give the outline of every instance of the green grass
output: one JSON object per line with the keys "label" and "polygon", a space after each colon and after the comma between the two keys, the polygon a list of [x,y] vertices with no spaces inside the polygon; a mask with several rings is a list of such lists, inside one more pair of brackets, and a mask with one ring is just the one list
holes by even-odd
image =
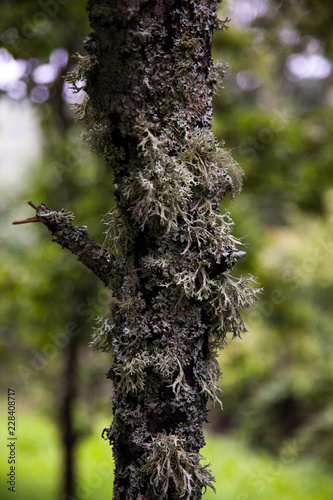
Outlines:
{"label": "green grass", "polygon": [[[17,445],[16,494],[7,491],[6,478],[8,467],[4,430],[5,414],[1,419],[0,482],[0,499],[31,500],[111,500],[112,483],[113,479],[111,450],[107,442],[100,438],[103,422],[96,422],[96,432],[85,439],[78,448],[78,471],[77,496],[67,499],[60,494],[61,474],[60,450],[55,425],[49,420],[37,414],[27,412],[19,415],[18,424]],[[207,500],[333,500],[333,478],[317,462],[303,459],[295,446],[289,445],[289,451],[276,460],[265,454],[249,450],[242,441],[234,437],[225,437],[207,435],[207,445],[201,452],[211,464],[211,468],[216,479],[216,496],[210,489],[203,498]]]}
{"label": "green grass", "polygon": [[306,460],[301,458],[301,453],[297,454],[297,443],[290,443],[280,458],[275,459],[268,455],[248,449],[243,442],[239,441],[234,437],[223,437],[207,436],[207,446],[203,449],[203,454],[211,464],[211,469],[216,479],[216,496],[212,490],[204,496],[205,500],[329,500],[333,500],[333,479],[328,471],[324,471],[323,467],[313,460]]}

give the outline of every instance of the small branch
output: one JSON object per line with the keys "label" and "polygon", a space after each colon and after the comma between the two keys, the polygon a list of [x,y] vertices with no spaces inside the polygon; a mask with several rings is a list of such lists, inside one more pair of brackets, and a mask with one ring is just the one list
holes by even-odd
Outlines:
{"label": "small branch", "polygon": [[33,222],[40,222],[39,218],[36,216],[34,217],[29,218],[22,220],[15,221],[11,224],[15,225],[28,223]]}
{"label": "small branch", "polygon": [[30,201],[28,201],[27,204],[29,205],[37,211],[38,209],[38,207]]}
{"label": "small branch", "polygon": [[[15,225],[28,223],[33,222],[41,222],[41,220],[37,217],[39,216],[34,216],[36,217],[32,217],[22,220],[15,221],[11,224]],[[38,209],[38,207],[30,201],[26,202],[33,208],[37,211]]]}
{"label": "small branch", "polygon": [[36,210],[36,216],[22,220],[14,221],[14,225],[32,222],[42,222],[49,230],[52,234],[52,240],[61,245],[61,247],[69,250],[88,268],[94,272],[106,286],[110,286],[111,281],[119,281],[120,274],[119,271],[119,266],[113,257],[110,257],[106,250],[102,251],[101,245],[90,239],[86,226],[74,226],[71,222],[74,218],[73,214],[62,209],[58,212],[50,210],[46,205],[42,203],[38,207],[29,201],[28,204]]}

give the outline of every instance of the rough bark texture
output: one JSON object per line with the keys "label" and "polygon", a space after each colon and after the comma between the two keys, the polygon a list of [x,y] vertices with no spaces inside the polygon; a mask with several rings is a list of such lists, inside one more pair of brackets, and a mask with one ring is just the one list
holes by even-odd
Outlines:
{"label": "rough bark texture", "polygon": [[232,222],[228,213],[220,213],[220,204],[224,196],[239,191],[241,184],[241,173],[229,154],[215,139],[211,132],[212,96],[220,69],[212,66],[211,45],[214,28],[218,25],[215,0],[89,0],[88,7],[92,32],[86,42],[87,56],[81,58],[71,80],[78,91],[84,78],[87,97],[79,114],[88,129],[86,139],[95,151],[103,155],[114,173],[116,207],[107,217],[108,231],[104,251],[89,239],[85,229],[72,226],[67,214],[58,220],[59,212],[51,212],[40,206],[36,214],[51,231],[56,241],[76,254],[113,292],[112,302],[94,338],[94,347],[111,352],[112,363],[106,376],[113,381],[113,423],[102,434],[113,446],[115,463],[114,500],[199,499],[213,478],[207,467],[201,464],[200,448],[204,445],[203,424],[207,418],[207,401],[209,397],[216,401],[217,380],[220,374],[216,358],[216,349],[224,344],[227,332],[235,336],[246,330],[238,310],[251,305],[257,292],[251,285],[252,277],[236,278],[230,270],[243,252],[237,250],[238,241],[231,235]]}

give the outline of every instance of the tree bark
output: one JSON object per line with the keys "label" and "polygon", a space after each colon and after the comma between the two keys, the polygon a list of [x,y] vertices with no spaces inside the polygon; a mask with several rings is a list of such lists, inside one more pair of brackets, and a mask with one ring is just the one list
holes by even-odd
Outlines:
{"label": "tree bark", "polygon": [[116,208],[107,217],[108,229],[104,251],[89,239],[85,229],[72,226],[69,220],[59,220],[55,211],[52,216],[40,206],[37,215],[51,231],[56,241],[76,254],[113,292],[112,302],[94,338],[95,347],[112,353],[112,363],[106,376],[113,381],[113,422],[102,434],[113,446],[115,465],[113,500],[201,499],[203,490],[212,486],[213,476],[201,462],[200,450],[204,444],[203,423],[207,421],[207,398],[216,402],[220,371],[216,359],[216,349],[224,345],[227,333],[237,336],[246,330],[238,309],[252,305],[258,290],[252,288],[253,277],[237,278],[230,271],[237,259],[246,253],[237,249],[238,242],[231,234],[232,222],[228,213],[220,213],[220,204],[225,195],[240,191],[241,173],[231,156],[215,139],[211,131],[212,97],[221,69],[212,64],[211,45],[214,28],[223,25],[216,17],[216,0],[89,0],[88,9],[92,32],[86,42],[87,56],[81,58],[71,80],[78,91],[84,79],[87,97],[80,110],[80,116],[88,130],[86,138],[93,150],[104,156],[114,174]]}

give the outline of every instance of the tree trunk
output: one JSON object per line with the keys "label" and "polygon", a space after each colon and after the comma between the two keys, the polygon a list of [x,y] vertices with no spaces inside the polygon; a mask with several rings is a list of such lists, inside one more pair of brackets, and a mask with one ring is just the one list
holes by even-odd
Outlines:
{"label": "tree trunk", "polygon": [[59,391],[61,396],[60,403],[59,414],[61,437],[63,448],[63,482],[61,492],[64,496],[70,497],[75,495],[75,486],[76,462],[75,454],[77,437],[78,437],[74,422],[74,409],[77,392],[76,386],[77,382],[76,372],[78,361],[79,336],[71,336],[69,339],[67,348],[63,356],[63,374],[61,386]]}
{"label": "tree trunk", "polygon": [[203,424],[207,419],[207,399],[217,400],[219,369],[216,359],[216,349],[223,346],[228,331],[235,337],[246,329],[237,309],[251,305],[257,292],[251,285],[252,277],[235,278],[230,271],[236,260],[246,254],[235,247],[239,242],[230,234],[232,222],[228,213],[220,214],[220,202],[226,194],[239,191],[241,186],[240,170],[226,150],[216,142],[211,130],[213,92],[220,70],[212,65],[211,45],[214,28],[224,24],[216,19],[216,0],[90,0],[88,6],[92,32],[86,42],[87,57],[82,58],[71,79],[78,90],[84,78],[87,97],[81,109],[81,117],[88,129],[86,139],[95,151],[103,155],[114,172],[116,209],[107,214],[108,229],[103,251],[89,238],[85,228],[72,227],[69,215],[63,212],[51,212],[42,204],[37,210],[37,219],[47,225],[56,241],[70,250],[113,290],[112,302],[94,339],[94,347],[111,352],[113,361],[106,376],[113,381],[113,423],[102,434],[112,443],[115,463],[114,500],[200,499],[204,488],[212,485],[213,476],[201,462],[200,448],[204,445]]}
{"label": "tree trunk", "polygon": [[235,258],[234,240],[229,235],[230,218],[217,215],[220,201],[233,187],[231,172],[238,174],[236,166],[226,152],[217,146],[211,132],[212,96],[218,73],[212,65],[211,46],[216,20],[216,0],[190,0],[182,2],[174,0],[118,0],[108,1],[90,0],[88,9],[93,32],[85,44],[89,57],[81,65],[88,95],[85,110],[85,121],[89,131],[87,139],[95,150],[103,154],[113,170],[117,211],[109,214],[107,243],[110,251],[117,251],[124,270],[121,286],[96,340],[96,345],[113,353],[113,362],[107,376],[114,381],[113,423],[106,436],[113,445],[115,465],[114,499],[201,498],[202,488],[211,485],[212,476],[206,467],[201,466],[199,451],[204,444],[202,427],[207,418],[207,399],[214,391],[219,371],[211,348],[217,338],[222,341],[228,328],[236,335],[243,327],[235,310],[234,279],[220,273],[233,265]]}

